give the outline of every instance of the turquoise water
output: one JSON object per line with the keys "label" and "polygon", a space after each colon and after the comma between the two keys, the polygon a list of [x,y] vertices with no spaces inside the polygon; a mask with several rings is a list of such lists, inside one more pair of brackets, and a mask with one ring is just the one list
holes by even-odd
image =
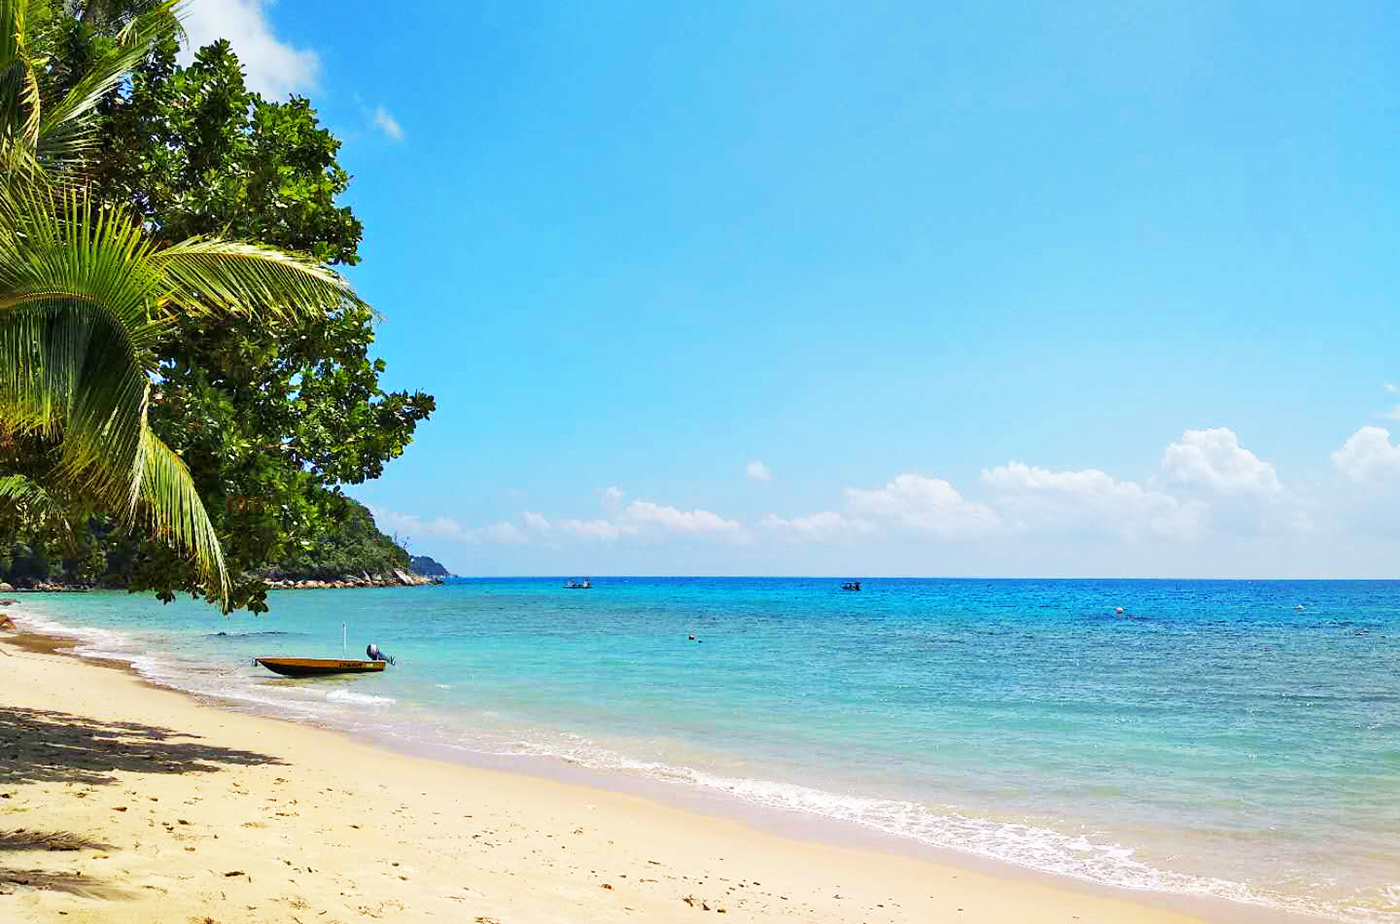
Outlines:
{"label": "turquoise water", "polygon": [[[1320,582],[878,580],[847,594],[831,579],[596,579],[592,591],[565,590],[555,579],[459,580],[437,588],[276,592],[271,615],[221,618],[206,606],[110,594],[24,596],[19,605],[36,628],[78,630],[89,653],[126,657],[155,682],[225,699],[244,708],[470,753],[535,755],[716,792],[743,802],[809,813],[1055,873],[1130,887],[1210,895],[1348,920],[1400,922],[1400,582]],[[351,655],[373,640],[399,661],[382,676],[314,681],[282,680],[249,663],[257,655],[340,656],[342,620],[348,623]]]}

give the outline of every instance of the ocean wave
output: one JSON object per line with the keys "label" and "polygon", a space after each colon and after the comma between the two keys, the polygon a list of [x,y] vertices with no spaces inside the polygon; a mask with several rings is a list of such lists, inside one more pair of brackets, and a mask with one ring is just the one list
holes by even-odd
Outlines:
{"label": "ocean wave", "polygon": [[374,705],[388,705],[397,702],[394,698],[357,693],[345,690],[336,690],[326,694],[326,698],[329,702]]}
{"label": "ocean wave", "polygon": [[1038,826],[969,815],[948,806],[841,794],[790,783],[713,774],[685,766],[638,760],[592,744],[582,735],[564,735],[564,741],[548,745],[519,739],[491,753],[520,756],[551,757],[591,769],[636,774],[654,780],[717,792],[755,806],[809,815],[856,825],[882,833],[1043,872],[1114,887],[1213,898],[1300,914],[1325,917],[1357,924],[1400,924],[1394,902],[1379,894],[1374,908],[1310,899],[1221,878],[1198,876],[1157,868],[1136,858],[1132,847]]}
{"label": "ocean wave", "polygon": [[28,632],[73,640],[77,643],[73,652],[87,657],[125,660],[132,650],[128,636],[115,630],[87,627],[75,627],[61,623],[31,609],[11,608],[10,614],[19,628]]}

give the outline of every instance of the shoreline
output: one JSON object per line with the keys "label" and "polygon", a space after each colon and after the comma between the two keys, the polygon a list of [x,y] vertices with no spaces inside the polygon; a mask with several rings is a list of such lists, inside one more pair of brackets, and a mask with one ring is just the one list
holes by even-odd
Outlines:
{"label": "shoreline", "polygon": [[[358,764],[398,776],[407,768],[431,776],[436,786],[418,795],[445,799],[458,780],[484,782],[511,794],[493,808],[508,815],[561,792],[589,806],[607,804],[627,818],[622,830],[655,826],[663,817],[674,831],[669,840],[719,839],[724,856],[759,848],[764,864],[785,868],[791,885],[766,905],[757,896],[724,910],[760,920],[778,916],[823,920],[875,920],[867,914],[888,914],[887,921],[924,920],[943,906],[961,921],[1068,920],[1077,913],[1080,920],[1177,922],[1191,920],[1253,922],[1321,920],[1262,907],[1191,896],[1129,890],[1039,872],[831,820],[745,805],[713,794],[687,792],[655,782],[642,781],[537,758],[489,758],[472,753],[444,754],[435,749],[410,750],[361,741],[347,733],[243,711],[214,700],[149,683],[128,662],[93,659],[70,652],[79,642],[56,636],[27,634],[3,638],[15,658],[38,659],[83,688],[103,687],[114,702],[140,701],[142,714],[159,704],[158,712],[179,716],[184,727],[211,737],[211,726],[247,725],[255,738],[280,741],[275,758],[296,767],[325,765],[305,750],[354,753]],[[880,882],[892,902],[870,901],[860,915],[845,915],[849,894],[820,895],[803,871],[812,868],[814,852],[836,885],[858,878],[843,872],[861,866],[863,883]],[[648,916],[680,919],[695,911],[679,892],[648,911]],[[507,876],[553,876],[552,866],[530,870],[528,864]],[[784,879],[782,871],[749,874],[760,882]],[[795,893],[805,893],[806,912],[799,912]],[[361,774],[354,785],[366,789],[374,784]],[[509,910],[511,921],[522,920],[519,906]],[[895,896],[913,889],[895,909]],[[62,703],[49,701],[48,709],[62,709]],[[943,883],[925,891],[921,883]],[[564,836],[544,831],[545,840]],[[546,825],[535,823],[537,837]],[[303,830],[290,839],[305,839]]]}

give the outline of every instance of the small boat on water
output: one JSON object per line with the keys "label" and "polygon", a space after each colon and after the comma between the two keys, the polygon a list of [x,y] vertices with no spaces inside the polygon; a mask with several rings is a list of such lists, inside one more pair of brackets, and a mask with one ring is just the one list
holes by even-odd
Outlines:
{"label": "small boat on water", "polygon": [[267,657],[255,659],[257,663],[280,675],[291,677],[308,677],[341,674],[378,672],[384,670],[387,662],[381,660]]}
{"label": "small boat on water", "polygon": [[588,577],[584,577],[582,582],[572,579],[563,585],[565,589],[591,589],[591,583]]}
{"label": "small boat on water", "polygon": [[841,586],[842,591],[861,591],[861,582],[857,581],[846,581]]}

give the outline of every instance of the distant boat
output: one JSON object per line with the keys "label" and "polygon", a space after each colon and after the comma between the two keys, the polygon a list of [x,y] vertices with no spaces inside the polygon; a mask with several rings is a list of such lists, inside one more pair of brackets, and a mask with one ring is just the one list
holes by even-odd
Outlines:
{"label": "distant boat", "polygon": [[591,589],[591,582],[586,576],[581,582],[571,579],[562,586],[566,589]]}
{"label": "distant boat", "polygon": [[849,581],[844,583],[840,586],[843,591],[861,591],[861,582],[857,581]]}
{"label": "distant boat", "polygon": [[371,660],[269,657],[256,659],[257,663],[280,675],[292,677],[307,677],[354,673],[364,673],[384,671],[387,662],[379,660]]}

